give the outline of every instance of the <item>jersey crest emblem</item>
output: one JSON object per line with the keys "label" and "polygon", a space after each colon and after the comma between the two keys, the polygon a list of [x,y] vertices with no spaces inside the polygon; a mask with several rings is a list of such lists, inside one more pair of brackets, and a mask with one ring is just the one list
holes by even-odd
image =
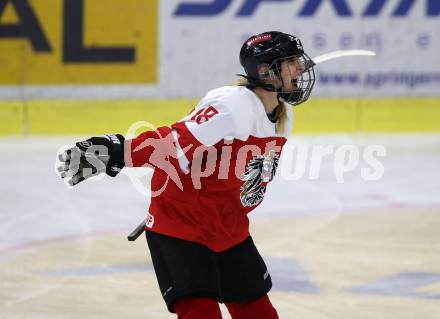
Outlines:
{"label": "jersey crest emblem", "polygon": [[256,155],[247,165],[246,170],[243,176],[244,183],[242,185],[240,189],[241,190],[240,195],[241,202],[244,207],[248,206],[251,207],[260,204],[264,197],[267,185],[273,178],[277,169],[279,160],[279,155],[275,153],[275,151],[271,150],[268,155]]}

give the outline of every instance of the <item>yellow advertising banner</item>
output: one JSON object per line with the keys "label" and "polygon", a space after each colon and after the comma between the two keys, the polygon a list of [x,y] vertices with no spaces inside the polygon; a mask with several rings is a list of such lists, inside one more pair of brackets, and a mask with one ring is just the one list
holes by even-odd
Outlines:
{"label": "yellow advertising banner", "polygon": [[[0,101],[0,135],[42,134],[53,135],[72,134],[76,135],[105,134],[109,132],[116,132],[125,133],[132,124],[141,121],[147,121],[157,127],[174,123],[187,115],[199,101],[197,99],[161,100],[152,99],[144,100],[105,99],[95,100],[60,100],[34,100],[30,101],[16,100]],[[338,133],[371,132],[402,133],[417,132],[440,132],[440,126],[440,98],[359,99],[317,99],[310,100],[307,105],[295,108],[295,124],[293,130],[294,134],[303,133]],[[72,113],[81,114],[81,120],[72,125]]]}
{"label": "yellow advertising banner", "polygon": [[157,79],[158,17],[158,0],[0,0],[0,84],[16,85],[29,84],[108,84],[112,83],[127,84],[156,83]]}

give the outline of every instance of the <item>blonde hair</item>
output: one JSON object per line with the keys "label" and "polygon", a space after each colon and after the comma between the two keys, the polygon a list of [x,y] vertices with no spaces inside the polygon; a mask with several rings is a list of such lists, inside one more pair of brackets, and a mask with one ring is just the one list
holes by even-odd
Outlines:
{"label": "blonde hair", "polygon": [[[276,112],[277,123],[276,124],[277,128],[277,132],[280,134],[284,134],[285,132],[285,128],[287,121],[287,115],[286,104],[280,101],[279,102],[279,103],[275,110]],[[234,85],[240,86],[244,86],[244,87],[248,86],[249,83],[247,79],[243,77],[242,77],[236,81]]]}

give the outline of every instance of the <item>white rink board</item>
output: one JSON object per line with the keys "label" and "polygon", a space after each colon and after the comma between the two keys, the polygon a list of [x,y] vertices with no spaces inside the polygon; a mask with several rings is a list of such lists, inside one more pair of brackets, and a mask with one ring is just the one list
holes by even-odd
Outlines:
{"label": "white rink board", "polygon": [[[238,61],[238,53],[241,45],[250,35],[270,30],[279,30],[300,36],[305,48],[312,57],[331,51],[343,49],[369,49],[377,52],[377,58],[345,58],[318,66],[318,77],[333,73],[356,74],[361,78],[369,75],[410,72],[437,72],[437,78],[435,83],[412,88],[401,84],[377,86],[368,86],[365,82],[355,85],[334,83],[326,85],[318,82],[314,96],[355,96],[438,95],[440,91],[440,36],[437,31],[440,27],[440,6],[435,4],[437,15],[428,17],[426,11],[426,1],[415,1],[405,15],[400,17],[392,16],[401,1],[383,1],[387,3],[377,14],[365,17],[368,5],[379,1],[359,1],[347,0],[325,1],[310,0],[292,1],[241,1],[234,1],[222,12],[216,15],[176,15],[176,7],[183,10],[182,1],[166,1],[162,3],[161,32],[174,41],[163,41],[162,63],[169,64],[166,71],[173,73],[174,69],[185,70],[196,75],[182,87],[182,93],[194,86],[199,94],[230,79],[232,74],[241,73]],[[250,2],[258,3],[257,8],[247,15],[238,16]],[[306,7],[314,3],[321,3],[315,11],[307,12]],[[344,3],[349,11],[347,16],[342,16]],[[177,54],[175,50],[175,42],[182,45]],[[206,73],[209,69],[210,76],[199,76]],[[180,89],[173,86],[172,91]],[[165,73],[165,78],[172,78]],[[224,3],[230,1],[215,1]],[[181,54],[182,58],[176,57]]]}
{"label": "white rink board", "polygon": [[366,49],[376,51],[378,55],[374,58],[346,58],[320,65],[317,72],[318,83],[312,96],[331,97],[419,96],[438,96],[440,91],[440,63],[439,59],[440,45],[440,4],[435,0],[398,0],[394,1],[378,0],[359,1],[349,0],[279,0],[273,1],[227,0],[203,1],[168,0],[160,1],[159,38],[159,81],[156,85],[98,86],[46,86],[0,87],[0,98],[8,99],[65,98],[191,98],[203,96],[208,90],[231,83],[236,79],[235,74],[242,72],[238,59],[238,52],[243,41],[252,34],[270,30],[278,30],[298,35],[302,38],[305,47],[312,57],[334,50],[347,49]]}

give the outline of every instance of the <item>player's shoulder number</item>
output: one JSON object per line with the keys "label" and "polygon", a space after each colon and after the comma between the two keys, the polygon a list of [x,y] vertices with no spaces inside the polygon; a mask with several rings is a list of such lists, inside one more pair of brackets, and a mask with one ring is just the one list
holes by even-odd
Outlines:
{"label": "player's shoulder number", "polygon": [[219,113],[217,109],[216,109],[211,105],[209,106],[201,109],[196,112],[191,118],[191,120],[196,122],[196,123],[200,125],[201,124],[208,121],[209,120]]}

